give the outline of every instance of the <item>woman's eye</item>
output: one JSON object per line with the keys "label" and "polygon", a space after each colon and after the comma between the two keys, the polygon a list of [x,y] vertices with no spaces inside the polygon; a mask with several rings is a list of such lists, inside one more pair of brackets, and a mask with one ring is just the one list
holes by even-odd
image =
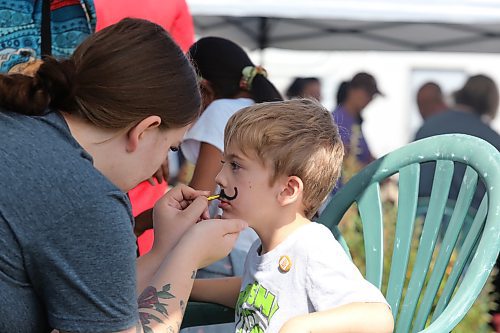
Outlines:
{"label": "woman's eye", "polygon": [[175,152],[179,151],[179,147],[178,147],[172,146],[174,147],[170,147],[170,150],[174,152]]}

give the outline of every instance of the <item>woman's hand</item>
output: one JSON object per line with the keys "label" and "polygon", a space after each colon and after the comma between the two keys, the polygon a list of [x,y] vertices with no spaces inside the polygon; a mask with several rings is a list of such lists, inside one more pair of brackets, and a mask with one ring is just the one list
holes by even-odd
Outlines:
{"label": "woman's hand", "polygon": [[194,258],[198,268],[206,267],[216,261],[227,256],[233,247],[240,232],[248,226],[245,221],[234,219],[226,219],[222,220],[216,219],[202,221],[191,227],[185,234],[179,242],[178,246],[182,248],[182,252],[189,258]]}
{"label": "woman's hand", "polygon": [[161,198],[156,203],[153,210],[153,220],[155,235],[153,249],[169,249],[173,247],[187,230],[199,221],[209,218],[208,205],[206,197],[210,193],[205,191],[197,191],[185,185],[179,185],[169,191]]}

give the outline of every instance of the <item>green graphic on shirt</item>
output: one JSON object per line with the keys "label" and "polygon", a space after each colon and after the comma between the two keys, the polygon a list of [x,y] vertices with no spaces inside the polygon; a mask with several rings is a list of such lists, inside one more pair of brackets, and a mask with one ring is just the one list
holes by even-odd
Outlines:
{"label": "green graphic on shirt", "polygon": [[279,308],[278,301],[275,295],[261,285],[256,282],[252,284],[248,284],[244,290],[240,292],[236,307],[236,313],[239,318],[238,322],[236,324],[236,333],[263,333],[267,328],[271,319]]}

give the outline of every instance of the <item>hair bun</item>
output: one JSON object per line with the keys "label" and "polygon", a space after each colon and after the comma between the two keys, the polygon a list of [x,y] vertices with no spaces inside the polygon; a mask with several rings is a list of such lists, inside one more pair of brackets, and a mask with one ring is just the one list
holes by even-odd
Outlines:
{"label": "hair bun", "polygon": [[47,107],[50,98],[44,88],[32,77],[15,73],[17,74],[0,75],[0,105],[7,110],[16,111],[23,114],[30,115],[41,115]]}
{"label": "hair bun", "polygon": [[74,110],[76,105],[75,97],[76,87],[75,81],[76,75],[76,68],[74,63],[71,59],[59,61],[52,57],[45,57],[43,62],[36,74],[35,79],[37,82],[38,80],[47,92],[50,99],[49,106],[63,111],[70,112]]}

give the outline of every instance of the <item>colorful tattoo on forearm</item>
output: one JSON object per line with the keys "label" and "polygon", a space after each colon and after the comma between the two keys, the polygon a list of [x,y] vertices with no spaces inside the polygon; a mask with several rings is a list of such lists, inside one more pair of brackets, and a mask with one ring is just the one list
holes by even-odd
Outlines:
{"label": "colorful tattoo on forearm", "polygon": [[147,287],[139,297],[138,300],[139,315],[142,326],[145,333],[154,333],[150,326],[152,320],[153,320],[159,323],[164,323],[163,319],[169,316],[167,309],[167,304],[161,302],[160,299],[169,300],[176,297],[170,293],[170,284],[167,284],[159,291],[155,288],[151,286]]}

